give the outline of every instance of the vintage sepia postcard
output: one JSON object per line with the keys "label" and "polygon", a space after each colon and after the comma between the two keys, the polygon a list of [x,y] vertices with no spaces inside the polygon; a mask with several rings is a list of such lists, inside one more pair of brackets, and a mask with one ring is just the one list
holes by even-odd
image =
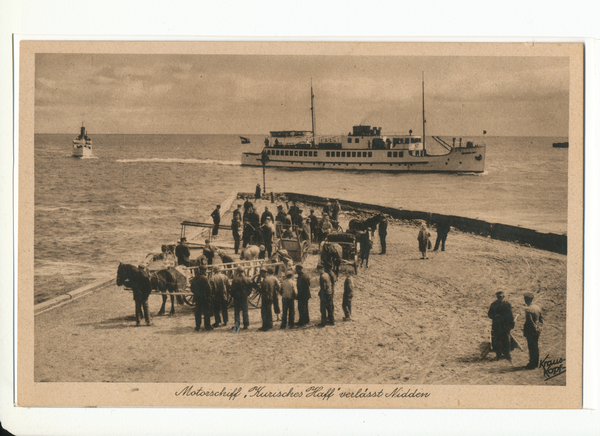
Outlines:
{"label": "vintage sepia postcard", "polygon": [[17,406],[65,407],[112,406],[355,408],[582,408],[583,252],[584,50],[580,43],[172,42],[20,41],[18,57],[18,247],[16,376]]}

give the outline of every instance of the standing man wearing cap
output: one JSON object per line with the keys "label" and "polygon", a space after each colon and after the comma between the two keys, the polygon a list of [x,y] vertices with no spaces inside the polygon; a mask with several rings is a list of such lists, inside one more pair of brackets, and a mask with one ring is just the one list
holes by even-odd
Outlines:
{"label": "standing man wearing cap", "polygon": [[228,319],[228,298],[230,285],[228,280],[219,267],[214,267],[212,277],[210,281],[213,299],[213,307],[215,322],[212,326],[215,327],[219,327],[221,322],[221,313],[223,318],[223,325],[227,327]]}
{"label": "standing man wearing cap", "polygon": [[510,362],[512,362],[510,351],[510,332],[514,327],[514,319],[511,306],[509,302],[505,300],[505,294],[502,290],[496,293],[497,300],[492,303],[488,312],[488,316],[492,321],[492,347],[496,354],[497,360],[504,356]]}
{"label": "standing man wearing cap", "polygon": [[534,297],[534,293],[529,292],[524,295],[524,300],[526,304],[525,315],[525,322],[524,324],[523,333],[527,340],[529,353],[529,362],[525,369],[534,369],[538,367],[539,363],[539,348],[538,343],[543,325],[542,309],[538,305],[532,304]]}
{"label": "standing man wearing cap", "polygon": [[297,292],[296,284],[293,279],[294,274],[291,269],[286,272],[286,276],[281,285],[282,302],[283,310],[282,316],[281,329],[285,329],[288,323],[288,314],[289,316],[289,326],[290,328],[294,327],[295,323],[294,324],[295,314],[294,301],[297,297],[298,293]]}
{"label": "standing man wearing cap", "polygon": [[214,210],[211,215],[214,224],[212,232],[212,236],[215,237],[218,235],[219,227],[221,218],[220,213],[220,205],[217,205],[215,210]]}
{"label": "standing man wearing cap", "polygon": [[276,229],[276,233],[277,237],[281,237],[283,230],[283,226],[285,222],[286,218],[286,214],[283,209],[283,205],[278,205],[277,207],[278,211],[275,219]]}
{"label": "standing man wearing cap", "polygon": [[237,209],[234,210],[232,214],[232,218],[234,219],[237,217],[241,221],[243,216],[242,211],[242,206],[241,204],[237,204]]}
{"label": "standing man wearing cap", "polygon": [[263,225],[266,223],[268,217],[269,218],[270,218],[272,222],[274,219],[273,215],[269,210],[268,206],[265,206],[265,209],[261,216],[260,224]]}
{"label": "standing man wearing cap", "polygon": [[210,324],[211,288],[206,275],[206,269],[204,266],[200,266],[196,275],[192,280],[190,284],[190,289],[194,296],[195,305],[195,331],[199,331],[202,323],[202,316],[204,316],[204,326],[206,331],[210,331],[214,329]]}
{"label": "standing man wearing cap", "polygon": [[241,218],[234,214],[231,225],[232,233],[234,240],[234,246],[235,254],[238,254],[240,246],[243,231],[242,227]]}
{"label": "standing man wearing cap", "polygon": [[298,326],[302,326],[306,325],[310,322],[308,306],[308,301],[311,297],[310,286],[310,278],[303,270],[303,265],[296,265],[297,279],[296,285],[297,289],[298,308],[299,316]]}
{"label": "standing man wearing cap", "polygon": [[265,267],[261,267],[260,272],[260,276],[261,280],[260,285],[260,290],[262,302],[261,305],[261,312],[262,324],[261,331],[269,331],[273,326],[272,308],[274,299],[276,298],[276,294],[278,290],[278,283],[274,276],[270,275],[267,275],[267,270]]}
{"label": "standing man wearing cap", "polygon": [[344,292],[343,297],[342,308],[344,312],[345,317],[342,319],[345,321],[351,321],[352,304],[353,294],[353,289],[354,285],[353,280],[350,274],[346,278],[344,284]]}
{"label": "standing man wearing cap", "polygon": [[185,237],[182,237],[179,242],[175,250],[175,255],[177,259],[178,265],[183,265],[189,267],[190,265],[190,261],[189,257],[190,255],[190,251],[186,241],[187,241]]}
{"label": "standing man wearing cap", "polygon": [[320,301],[321,322],[318,326],[324,327],[328,321],[332,325],[334,325],[334,307],[333,300],[334,296],[333,287],[330,274],[325,272],[323,264],[319,264],[317,268],[319,275],[320,289],[319,293]]}
{"label": "standing man wearing cap", "polygon": [[249,325],[248,308],[248,297],[252,290],[252,285],[250,279],[245,274],[244,268],[242,266],[238,266],[236,270],[236,275],[231,284],[231,292],[234,302],[234,323],[233,331],[239,331],[240,325],[240,311],[242,312],[243,324],[243,329],[248,329]]}

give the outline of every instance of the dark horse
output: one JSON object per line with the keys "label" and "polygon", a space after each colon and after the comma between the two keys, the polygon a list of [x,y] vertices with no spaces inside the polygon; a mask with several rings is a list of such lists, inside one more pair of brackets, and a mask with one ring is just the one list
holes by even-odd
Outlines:
{"label": "dark horse", "polygon": [[117,286],[124,286],[133,290],[133,297],[135,302],[136,314],[136,325],[139,325],[143,314],[143,316],[147,324],[150,325],[150,316],[147,301],[152,289],[148,272],[143,269],[127,264],[119,263],[116,282]]}
{"label": "dark horse", "polygon": [[[187,282],[187,278],[181,273],[174,268],[169,268],[150,273],[150,280],[152,289],[156,290],[162,293],[162,300],[163,300],[161,308],[157,315],[159,316],[164,315],[167,298],[166,292],[173,293],[182,291],[186,288]],[[170,315],[175,316],[174,295],[170,295],[171,301],[171,306]],[[179,305],[183,305],[184,301],[182,295],[177,295],[177,301]]]}
{"label": "dark horse", "polygon": [[349,232],[356,233],[361,231],[365,231],[369,230],[373,233],[378,224],[382,222],[385,218],[384,214],[379,213],[375,215],[365,219],[351,219],[349,223]]}

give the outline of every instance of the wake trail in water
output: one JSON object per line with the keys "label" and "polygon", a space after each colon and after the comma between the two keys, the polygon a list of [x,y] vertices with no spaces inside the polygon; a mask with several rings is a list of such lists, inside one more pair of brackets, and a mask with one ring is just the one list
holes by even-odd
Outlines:
{"label": "wake trail in water", "polygon": [[176,163],[191,164],[212,165],[235,166],[240,166],[242,161],[211,160],[213,159],[191,159],[169,158],[140,158],[136,159],[119,159],[115,161],[121,163]]}

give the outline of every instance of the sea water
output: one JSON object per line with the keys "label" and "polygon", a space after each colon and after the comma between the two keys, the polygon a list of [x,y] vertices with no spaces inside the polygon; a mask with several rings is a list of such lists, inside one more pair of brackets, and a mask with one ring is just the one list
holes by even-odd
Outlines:
{"label": "sea water", "polygon": [[[116,274],[118,262],[140,262],[148,253],[160,251],[160,244],[173,243],[180,237],[180,222],[204,220],[216,206],[234,191],[253,192],[257,183],[262,183],[262,167],[241,167],[241,151],[261,151],[264,135],[246,135],[252,142],[243,146],[238,135],[93,135],[93,159],[79,159],[71,157],[72,134],[64,135],[36,134],[34,147],[35,169],[34,291],[36,303],[72,290],[87,283]],[[567,149],[552,148],[552,142],[565,142],[567,138],[529,137],[490,137],[485,138],[463,138],[463,145],[468,140],[487,145],[485,172],[480,174],[398,173],[327,170],[304,170],[266,169],[266,191],[304,193],[413,210],[455,215],[529,228],[544,232],[567,234]],[[429,151],[442,153],[440,147],[430,141]],[[451,144],[452,138],[442,138]]]}

